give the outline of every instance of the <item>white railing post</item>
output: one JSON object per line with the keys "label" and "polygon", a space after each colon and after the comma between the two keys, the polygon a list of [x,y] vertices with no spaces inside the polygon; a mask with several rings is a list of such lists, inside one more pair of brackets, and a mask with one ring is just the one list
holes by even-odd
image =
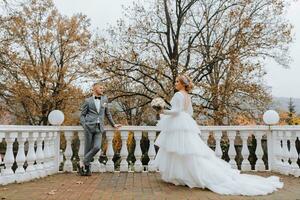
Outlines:
{"label": "white railing post", "polygon": [[65,131],[65,135],[66,143],[66,148],[64,153],[66,161],[65,159],[65,161],[63,169],[66,172],[71,172],[73,171],[73,167],[71,159],[72,155],[72,149],[71,145],[73,136],[73,131]]}
{"label": "white railing post", "polygon": [[36,153],[34,148],[35,142],[38,136],[38,133],[36,132],[30,132],[29,135],[28,139],[29,147],[27,155],[27,163],[28,165],[26,171],[28,175],[29,180],[32,179],[37,178],[38,176],[36,169],[36,165],[34,165],[34,164],[36,160]]}
{"label": "white railing post", "polygon": [[92,172],[100,172],[101,166],[100,162],[99,161],[101,150],[101,148],[96,154],[94,157],[94,159],[92,163],[91,164],[91,168]]}
{"label": "white railing post", "polygon": [[282,142],[283,148],[283,174],[288,175],[289,173],[289,167],[290,167],[288,162],[289,158],[289,153],[287,145],[287,132],[284,131],[283,134]]}
{"label": "white railing post", "polygon": [[149,131],[148,134],[149,144],[150,142],[148,154],[150,160],[149,161],[148,166],[148,170],[149,172],[153,172],[157,171],[156,166],[155,168],[153,161],[154,163],[154,159],[156,154],[154,146],[154,142],[156,137],[156,131]]}
{"label": "white railing post", "polygon": [[36,160],[37,166],[36,164],[36,169],[38,173],[39,177],[43,177],[47,175],[45,172],[44,167],[44,152],[42,146],[43,148],[43,142],[46,135],[46,133],[44,132],[40,132],[37,139],[37,145],[36,156]]}
{"label": "white railing post", "polygon": [[143,166],[141,161],[142,153],[140,145],[140,143],[142,136],[142,131],[136,131],[134,132],[135,144],[136,142],[135,151],[135,156],[136,160],[134,164],[134,169],[136,172],[140,172],[143,171]]}
{"label": "white railing post", "polygon": [[236,131],[228,131],[228,135],[229,141],[230,144],[228,153],[230,160],[229,162],[233,168],[237,169],[237,164],[235,160],[236,152],[234,144],[234,142],[236,135]]}
{"label": "white railing post", "polygon": [[281,172],[282,162],[281,157],[282,153],[281,153],[282,151],[281,144],[280,131],[273,131],[274,133],[275,140],[273,150],[274,151],[275,163],[273,166],[273,167],[272,171],[273,170],[277,172]]}
{"label": "white railing post", "polygon": [[242,129],[241,134],[242,142],[243,144],[242,149],[242,153],[241,151],[243,159],[241,167],[242,171],[249,171],[251,170],[251,166],[249,161],[248,159],[249,155],[248,142],[248,138],[249,136],[248,131],[243,131]]}
{"label": "white railing post", "polygon": [[26,173],[23,166],[26,160],[24,145],[28,136],[28,133],[24,132],[19,132],[18,137],[18,152],[16,158],[16,162],[18,167],[15,172],[16,176],[16,180],[18,183],[22,182],[26,180]]}
{"label": "white railing post", "polygon": [[255,153],[257,157],[257,162],[256,160],[255,169],[257,171],[263,171],[265,170],[265,166],[263,160],[262,161],[263,156],[263,152],[261,140],[262,140],[262,137],[264,133],[261,131],[256,131],[254,132],[257,144]]}
{"label": "white railing post", "polygon": [[128,156],[127,143],[128,131],[121,131],[121,133],[122,145],[120,154],[121,158],[120,169],[121,172],[126,172],[128,171],[128,167],[127,156]]}
{"label": "white railing post", "polygon": [[4,157],[5,169],[3,170],[2,177],[5,181],[4,180],[5,184],[13,183],[16,179],[15,175],[12,169],[13,164],[15,160],[13,152],[13,144],[18,133],[16,132],[6,132],[5,140],[7,145],[6,150],[5,156]]}
{"label": "white railing post", "polygon": [[290,148],[289,157],[291,161],[290,168],[290,174],[293,174],[294,176],[299,177],[300,174],[297,173],[298,169],[300,172],[297,162],[298,158],[298,154],[295,143],[297,138],[295,132],[291,132],[289,131],[287,136],[290,141]]}
{"label": "white railing post", "polygon": [[106,155],[108,160],[106,164],[106,171],[110,172],[114,172],[114,163],[112,159],[113,159],[114,155],[113,145],[112,143],[114,135],[114,132],[112,131],[106,131],[106,136],[108,145]]}
{"label": "white railing post", "polygon": [[276,161],[277,163],[276,156],[276,145],[277,135],[276,137],[277,132],[271,130],[271,127],[269,127],[269,129],[267,131],[267,145],[268,163],[268,168],[270,171],[275,169],[276,167]]}
{"label": "white railing post", "polygon": [[46,174],[46,175],[50,175],[50,166],[51,168],[50,163],[51,155],[50,148],[51,132],[46,132],[46,135],[44,139],[44,170]]}
{"label": "white railing post", "polygon": [[221,158],[223,154],[222,151],[221,147],[221,143],[222,131],[218,131],[220,130],[214,132],[214,137],[216,142],[215,153],[217,157]]}
{"label": "white railing post", "polygon": [[283,145],[284,147],[283,135],[283,131],[278,131],[278,141],[279,146],[277,147],[278,151],[278,160],[279,158],[278,167],[278,172],[280,173],[284,173],[284,152]]}
{"label": "white railing post", "polygon": [[208,145],[208,143],[209,131],[203,131],[205,130],[201,131],[201,136],[200,134],[202,141],[203,139],[204,143]]}
{"label": "white railing post", "polygon": [[78,154],[80,162],[79,160],[79,162],[83,165],[84,155],[85,142],[85,138],[84,134],[86,134],[82,131],[79,131],[78,134],[79,141],[80,141]]}
{"label": "white railing post", "polygon": [[56,148],[55,144],[57,133],[58,132],[51,132],[50,147],[50,169],[49,173],[52,174],[56,173],[57,172],[56,167]]}
{"label": "white railing post", "polygon": [[54,142],[53,152],[54,158],[54,162],[53,173],[55,173],[59,172],[60,162],[60,132],[55,131],[53,136],[54,136],[53,142]]}

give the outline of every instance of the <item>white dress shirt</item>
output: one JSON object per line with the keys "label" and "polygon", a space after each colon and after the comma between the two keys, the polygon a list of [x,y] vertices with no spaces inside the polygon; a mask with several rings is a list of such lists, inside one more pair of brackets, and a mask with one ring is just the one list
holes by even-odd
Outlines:
{"label": "white dress shirt", "polygon": [[[94,101],[98,114],[100,110],[101,100],[99,99],[95,99],[95,95],[94,97]],[[100,121],[99,116],[97,119],[97,123],[101,122]]]}

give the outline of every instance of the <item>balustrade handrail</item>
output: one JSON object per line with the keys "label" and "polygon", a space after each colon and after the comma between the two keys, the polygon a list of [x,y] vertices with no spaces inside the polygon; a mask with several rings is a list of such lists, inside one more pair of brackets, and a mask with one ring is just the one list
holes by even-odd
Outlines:
{"label": "balustrade handrail", "polygon": [[[202,131],[213,131],[217,130],[228,131],[239,131],[243,130],[248,131],[269,131],[267,130],[276,131],[295,131],[300,130],[300,125],[295,125],[289,126],[291,125],[275,126],[257,125],[235,126],[229,126],[225,125],[227,126],[199,126],[199,130]],[[82,126],[78,125],[74,126],[48,126],[26,125],[0,125],[0,132],[3,131],[7,132],[24,131],[22,132],[31,131],[29,132],[36,131],[79,131],[77,130],[83,131],[83,130]],[[155,126],[123,126],[117,130],[124,131],[159,131],[159,128]],[[116,129],[106,125],[105,130],[111,131]]]}
{"label": "balustrade handrail", "polygon": [[[72,148],[72,144],[75,134],[78,133],[79,147],[77,158],[83,160],[84,146],[84,130],[80,125],[74,126],[42,126],[20,125],[0,125],[0,145],[4,139],[6,143],[4,160],[0,160],[5,169],[0,170],[0,185],[15,182],[22,182],[42,177],[56,173],[60,170],[70,172],[74,170],[74,152]],[[264,171],[267,169],[284,174],[289,174],[299,177],[300,175],[298,148],[300,136],[300,126],[277,126],[255,125],[250,125],[246,126],[199,126],[199,133],[204,142],[208,144],[209,136],[213,137],[215,141],[213,147],[218,157],[224,156],[224,146],[222,138],[224,132],[226,132],[228,144],[226,148],[228,152],[227,158],[232,167],[247,171],[253,169],[260,171]],[[119,156],[121,161],[118,171],[128,171],[132,170],[138,172],[145,171],[156,171],[153,162],[156,152],[154,146],[154,142],[159,128],[155,126],[123,126],[119,128],[121,144],[121,150],[117,153],[113,145],[113,141],[116,130],[109,126],[105,127],[108,147],[106,153],[107,163],[99,163],[100,152],[94,157],[96,158],[92,164],[92,170],[96,172],[115,172],[116,163],[113,160],[114,156]],[[135,149],[133,153],[136,159],[136,163],[127,163],[127,158],[129,154],[127,147],[127,143],[129,132],[133,133],[136,143]],[[145,154],[150,158],[148,164],[141,163],[144,152],[142,152],[141,143],[143,133],[148,133],[149,147]],[[60,139],[59,134],[63,134],[66,142],[66,148],[61,151]],[[254,135],[257,143],[255,149],[249,144],[249,140],[250,135]],[[257,158],[256,163],[249,163],[250,156],[254,153]],[[17,156],[13,145],[17,139],[18,142]],[[238,161],[237,156],[240,155],[242,160]],[[12,170],[16,163],[17,169]],[[23,168],[24,163],[28,166]]]}

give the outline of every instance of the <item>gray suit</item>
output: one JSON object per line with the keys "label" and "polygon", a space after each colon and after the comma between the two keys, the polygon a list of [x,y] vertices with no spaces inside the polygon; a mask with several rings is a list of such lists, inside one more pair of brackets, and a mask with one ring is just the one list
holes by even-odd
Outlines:
{"label": "gray suit", "polygon": [[90,165],[90,162],[100,149],[101,146],[102,134],[104,131],[104,116],[105,114],[108,119],[109,123],[114,127],[115,125],[110,112],[108,108],[108,100],[106,96],[101,96],[100,105],[100,109],[98,113],[95,103],[94,98],[93,96],[86,99],[85,100],[81,108],[80,123],[83,127],[85,131],[85,142],[84,159],[83,161],[85,165]]}

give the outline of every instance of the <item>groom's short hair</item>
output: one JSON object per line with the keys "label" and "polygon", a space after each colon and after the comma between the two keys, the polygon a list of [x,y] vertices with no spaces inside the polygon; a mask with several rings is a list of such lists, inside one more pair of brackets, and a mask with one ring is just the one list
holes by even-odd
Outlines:
{"label": "groom's short hair", "polygon": [[92,86],[92,87],[99,86],[103,86],[103,83],[101,82],[95,82]]}

